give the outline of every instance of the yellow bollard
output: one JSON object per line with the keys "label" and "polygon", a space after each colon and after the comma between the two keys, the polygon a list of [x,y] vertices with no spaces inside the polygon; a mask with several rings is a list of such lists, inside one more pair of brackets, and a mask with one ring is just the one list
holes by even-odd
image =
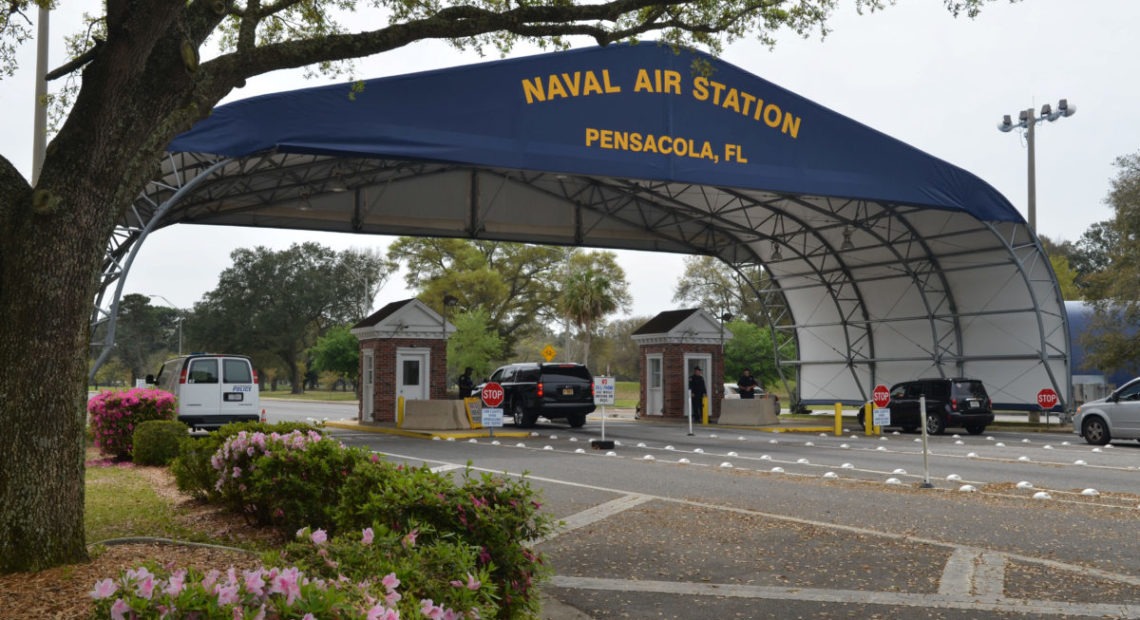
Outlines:
{"label": "yellow bollard", "polygon": [[404,419],[405,409],[405,399],[403,396],[399,396],[397,400],[397,428],[402,428],[403,423]]}
{"label": "yellow bollard", "polygon": [[842,417],[842,404],[838,402],[835,405],[834,432],[836,436],[843,436]]}
{"label": "yellow bollard", "polygon": [[702,425],[708,425],[709,419],[709,414],[708,405],[709,403],[707,395],[702,398]]}
{"label": "yellow bollard", "polygon": [[881,435],[881,427],[873,424],[873,403],[867,403],[864,408],[864,425],[865,431],[867,436]]}

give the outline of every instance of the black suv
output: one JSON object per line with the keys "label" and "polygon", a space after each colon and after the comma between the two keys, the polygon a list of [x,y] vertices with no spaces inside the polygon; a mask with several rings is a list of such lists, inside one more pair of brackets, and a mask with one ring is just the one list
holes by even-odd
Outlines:
{"label": "black suv", "polygon": [[[490,376],[490,381],[499,383],[505,391],[503,406],[505,415],[512,416],[515,426],[527,428],[534,426],[539,416],[550,419],[565,418],[571,427],[578,428],[584,425],[587,415],[595,410],[592,375],[585,365],[571,363],[519,363],[500,367]],[[479,393],[481,386],[474,393]]]}
{"label": "black suv", "polygon": [[[911,432],[918,429],[921,423],[920,396],[926,396],[926,424],[928,434],[942,434],[947,427],[964,427],[969,434],[976,435],[983,433],[987,425],[992,424],[994,420],[991,401],[981,380],[959,378],[949,379],[923,379],[895,384],[890,391],[890,404],[891,426],[899,426],[905,431]],[[858,414],[859,425],[864,425],[862,408]]]}

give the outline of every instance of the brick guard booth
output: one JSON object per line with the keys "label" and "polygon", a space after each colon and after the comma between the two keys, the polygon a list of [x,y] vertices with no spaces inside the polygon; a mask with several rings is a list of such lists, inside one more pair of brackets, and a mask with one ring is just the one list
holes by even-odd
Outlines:
{"label": "brick guard booth", "polygon": [[700,366],[706,383],[710,421],[718,418],[724,393],[723,344],[734,336],[715,316],[701,309],[682,309],[662,312],[633,332],[632,338],[639,346],[639,363],[641,375],[640,415],[684,419],[689,409],[688,379],[694,366]]}

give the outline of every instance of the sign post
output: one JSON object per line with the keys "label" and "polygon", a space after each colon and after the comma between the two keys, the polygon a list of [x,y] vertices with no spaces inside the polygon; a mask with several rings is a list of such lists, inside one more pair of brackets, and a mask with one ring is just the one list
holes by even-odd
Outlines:
{"label": "sign post", "polygon": [[878,427],[885,426],[890,424],[890,410],[888,407],[890,400],[890,393],[889,389],[886,385],[880,384],[875,386],[872,392],[872,401],[875,407],[873,411],[871,420],[865,420],[867,434],[878,434]]}
{"label": "sign post", "polygon": [[1037,395],[1037,403],[1046,413],[1046,423],[1048,427],[1050,413],[1060,400],[1056,392],[1050,388],[1043,388]]}
{"label": "sign post", "polygon": [[602,418],[601,427],[601,441],[596,440],[591,442],[592,446],[596,449],[610,449],[614,447],[614,442],[605,440],[605,431],[606,405],[613,405],[615,402],[616,385],[613,377],[603,376],[594,377],[594,403],[601,406],[601,414]]}
{"label": "sign post", "polygon": [[489,382],[483,388],[480,395],[483,405],[481,412],[481,422],[483,426],[488,428],[490,437],[494,437],[493,428],[503,426],[503,411],[501,407],[505,394],[504,390],[501,385],[495,382]]}

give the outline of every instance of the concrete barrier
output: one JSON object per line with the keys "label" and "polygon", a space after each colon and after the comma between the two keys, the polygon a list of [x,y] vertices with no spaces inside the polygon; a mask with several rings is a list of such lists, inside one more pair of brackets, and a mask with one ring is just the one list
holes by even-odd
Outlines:
{"label": "concrete barrier", "polygon": [[462,400],[406,400],[405,405],[405,413],[401,428],[413,430],[467,430],[471,429]]}
{"label": "concrete barrier", "polygon": [[721,401],[721,411],[718,424],[726,425],[755,426],[779,424],[779,420],[775,405],[775,399],[770,397],[751,399],[726,399]]}

